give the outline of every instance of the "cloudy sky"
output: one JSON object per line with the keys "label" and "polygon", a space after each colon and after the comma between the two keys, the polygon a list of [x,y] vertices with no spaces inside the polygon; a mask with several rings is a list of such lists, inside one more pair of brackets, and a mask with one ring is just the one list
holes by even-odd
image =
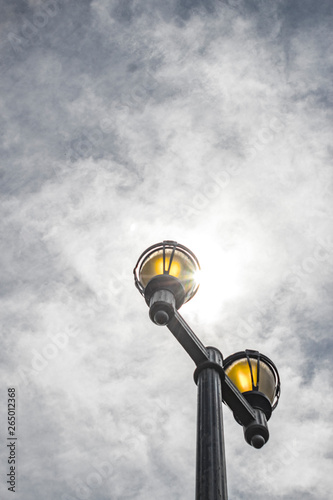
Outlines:
{"label": "cloudy sky", "polygon": [[196,387],[192,378],[194,364],[167,329],[151,324],[145,302],[134,287],[132,271],[139,255],[148,246],[168,238],[178,241],[196,253],[203,270],[203,281],[196,297],[180,311],[205,345],[215,345],[226,355],[247,348],[260,350],[276,363],[282,379],[282,398],[270,422],[270,441],[259,451],[245,444],[242,430],[226,407],[224,411],[229,498],[265,500],[326,500],[331,497],[333,448],[332,441],[332,264],[333,260],[331,140],[332,106],[332,1],[286,0],[0,0],[1,211],[0,452],[1,500],[15,497],[7,489],[7,388],[17,389],[17,500],[193,500],[195,479]]}

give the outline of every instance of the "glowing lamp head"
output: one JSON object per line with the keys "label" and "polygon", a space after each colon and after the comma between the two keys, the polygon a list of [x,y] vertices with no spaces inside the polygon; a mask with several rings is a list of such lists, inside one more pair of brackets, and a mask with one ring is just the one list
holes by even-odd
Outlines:
{"label": "glowing lamp head", "polygon": [[189,301],[195,294],[198,288],[199,284],[196,278],[200,268],[198,260],[192,252],[184,246],[174,241],[164,241],[148,248],[139,258],[134,271],[135,284],[143,296],[148,284],[157,277],[163,276],[165,278],[159,279],[160,283],[165,282],[174,283],[178,282],[182,287],[184,291],[183,303]]}
{"label": "glowing lamp head", "polygon": [[280,394],[280,378],[277,369],[271,360],[257,351],[248,350],[231,355],[224,360],[224,371],[238,389],[253,407],[262,410],[265,414],[268,421],[272,412],[277,406]]}

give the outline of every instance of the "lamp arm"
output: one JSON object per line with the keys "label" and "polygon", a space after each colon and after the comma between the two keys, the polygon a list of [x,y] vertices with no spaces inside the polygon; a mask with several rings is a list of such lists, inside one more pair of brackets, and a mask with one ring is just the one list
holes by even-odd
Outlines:
{"label": "lamp arm", "polygon": [[174,315],[167,325],[168,328],[192,359],[196,365],[198,365],[204,362],[209,361],[208,353],[205,347],[186,322],[178,312],[177,309]]}
{"label": "lamp arm", "polygon": [[[174,315],[167,325],[168,328],[174,336],[186,351],[198,367],[198,371],[203,364],[210,363],[209,356],[207,350],[200,340],[176,309]],[[256,419],[256,415],[254,410],[241,393],[225,373],[224,376],[221,376],[223,397],[224,402],[228,405],[233,412],[237,420],[243,425],[247,425]],[[218,367],[220,372],[221,371],[220,367]]]}
{"label": "lamp arm", "polygon": [[207,349],[214,350],[214,348],[206,348],[202,343],[176,309],[174,314],[170,321],[167,323],[167,327],[186,351],[195,363],[197,367],[194,373],[194,380],[198,385],[199,376],[201,372],[208,373],[211,369],[218,373],[221,385],[220,390],[223,400],[232,411],[237,422],[243,426],[245,440],[251,445],[256,448],[260,448],[269,440],[269,435],[266,417],[263,411],[252,407],[251,405],[226,374],[222,365],[222,356],[220,352],[221,364],[215,361],[210,359],[209,353]]}

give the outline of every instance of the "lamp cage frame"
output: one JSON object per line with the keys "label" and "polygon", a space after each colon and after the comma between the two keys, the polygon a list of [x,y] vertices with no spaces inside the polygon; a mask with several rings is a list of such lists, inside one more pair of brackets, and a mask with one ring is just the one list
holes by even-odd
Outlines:
{"label": "lamp cage frame", "polygon": [[[175,241],[171,240],[164,240],[164,241],[153,245],[147,248],[140,256],[133,271],[135,284],[140,293],[144,297],[145,289],[140,280],[140,272],[145,261],[153,254],[161,250],[163,251],[163,275],[170,275],[171,266],[175,255],[176,249],[182,253],[194,263],[197,272],[200,270],[200,265],[198,260],[194,253],[189,249],[185,246]],[[171,253],[169,262],[167,268],[166,263],[166,250],[171,248]],[[199,283],[198,283],[194,290],[191,298],[195,295],[199,287]]]}
{"label": "lamp cage frame", "polygon": [[[260,360],[270,369],[274,376],[275,382],[275,392],[274,399],[272,403],[272,411],[276,408],[280,397],[281,389],[281,383],[279,373],[274,363],[266,356],[258,351],[254,350],[246,349],[246,350],[237,352],[231,355],[224,359],[223,364],[223,368],[224,370],[237,360],[246,359],[250,370],[253,391],[258,391],[259,382],[260,378]],[[257,377],[256,384],[254,384],[254,380],[252,368],[251,359],[257,361]]]}

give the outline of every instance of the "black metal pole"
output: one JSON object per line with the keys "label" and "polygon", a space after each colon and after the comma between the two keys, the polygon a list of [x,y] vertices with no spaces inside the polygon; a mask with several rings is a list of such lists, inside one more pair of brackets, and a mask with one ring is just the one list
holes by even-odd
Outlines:
{"label": "black metal pole", "polygon": [[[200,369],[197,382],[198,388],[197,438],[196,492],[196,500],[227,500],[227,487],[225,457],[223,425],[222,402],[222,387],[220,373],[215,369],[211,367]],[[222,366],[222,355],[217,349],[210,347],[206,348],[209,356],[209,360]]]}

